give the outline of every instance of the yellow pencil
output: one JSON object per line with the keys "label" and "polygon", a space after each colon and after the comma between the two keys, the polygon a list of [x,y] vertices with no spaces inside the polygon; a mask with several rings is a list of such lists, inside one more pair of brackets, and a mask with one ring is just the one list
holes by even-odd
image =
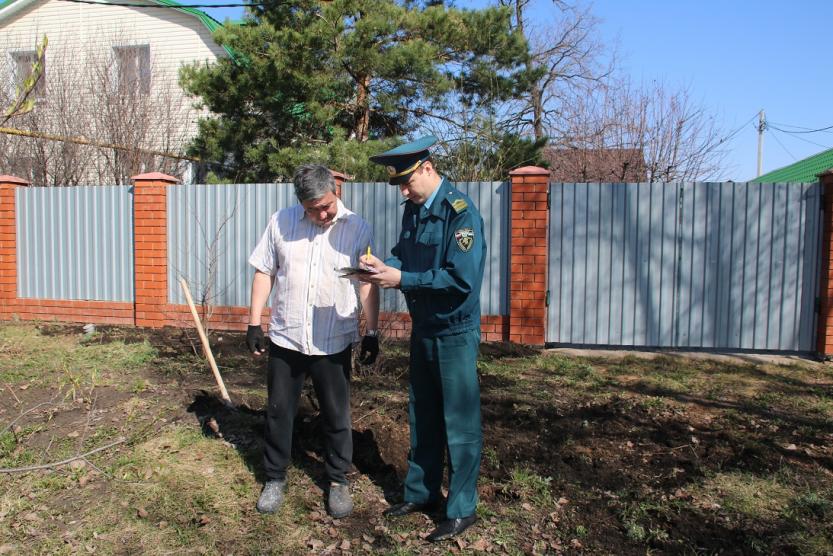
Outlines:
{"label": "yellow pencil", "polygon": [[371,247],[372,246],[368,245],[367,250],[367,256],[370,257],[371,255]]}

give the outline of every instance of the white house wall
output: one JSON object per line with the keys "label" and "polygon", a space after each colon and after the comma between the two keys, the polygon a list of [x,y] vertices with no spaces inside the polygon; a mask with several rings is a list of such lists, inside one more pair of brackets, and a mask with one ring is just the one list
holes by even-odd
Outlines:
{"label": "white house wall", "polygon": [[112,5],[92,5],[53,0],[34,1],[21,0],[0,10],[0,52],[5,57],[1,82],[8,87],[7,94],[13,90],[11,52],[30,50],[46,35],[49,40],[46,58],[46,80],[49,87],[50,67],[54,73],[59,65],[68,63],[84,68],[111,55],[113,46],[149,45],[153,79],[150,95],[158,95],[162,89],[173,89],[187,108],[182,115],[183,137],[193,137],[200,112],[190,107],[194,99],[187,98],[178,86],[178,71],[184,65],[196,62],[212,62],[228,53],[214,42],[208,28],[195,16],[170,8],[135,8]]}

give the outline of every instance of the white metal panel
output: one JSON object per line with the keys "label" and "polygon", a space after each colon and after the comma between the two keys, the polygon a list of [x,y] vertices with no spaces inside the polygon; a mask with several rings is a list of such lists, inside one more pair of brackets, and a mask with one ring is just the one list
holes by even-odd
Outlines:
{"label": "white metal panel", "polygon": [[22,187],[16,189],[18,259],[18,296],[22,298],[81,300],[132,301],[134,293],[133,270],[133,205],[132,186],[78,186],[70,188]]}

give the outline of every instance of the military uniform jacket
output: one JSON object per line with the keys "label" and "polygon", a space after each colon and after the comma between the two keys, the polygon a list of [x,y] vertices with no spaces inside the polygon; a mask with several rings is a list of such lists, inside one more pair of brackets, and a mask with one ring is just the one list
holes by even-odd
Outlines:
{"label": "military uniform jacket", "polygon": [[486,250],[482,217],[470,199],[443,178],[436,196],[429,209],[406,200],[399,240],[386,264],[402,271],[400,288],[404,295],[411,316],[414,333],[425,336],[443,336],[480,328],[480,292],[484,269]]}

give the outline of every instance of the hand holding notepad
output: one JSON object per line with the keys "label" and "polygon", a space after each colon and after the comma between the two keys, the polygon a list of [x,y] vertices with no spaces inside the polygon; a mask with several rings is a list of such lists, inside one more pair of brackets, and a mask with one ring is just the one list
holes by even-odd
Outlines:
{"label": "hand holding notepad", "polygon": [[[377,272],[375,270],[358,267],[344,267],[336,269],[336,271],[339,272],[341,277],[347,277],[355,275],[364,275],[373,274]],[[370,257],[371,255],[371,248],[368,244],[367,251],[367,256]]]}

